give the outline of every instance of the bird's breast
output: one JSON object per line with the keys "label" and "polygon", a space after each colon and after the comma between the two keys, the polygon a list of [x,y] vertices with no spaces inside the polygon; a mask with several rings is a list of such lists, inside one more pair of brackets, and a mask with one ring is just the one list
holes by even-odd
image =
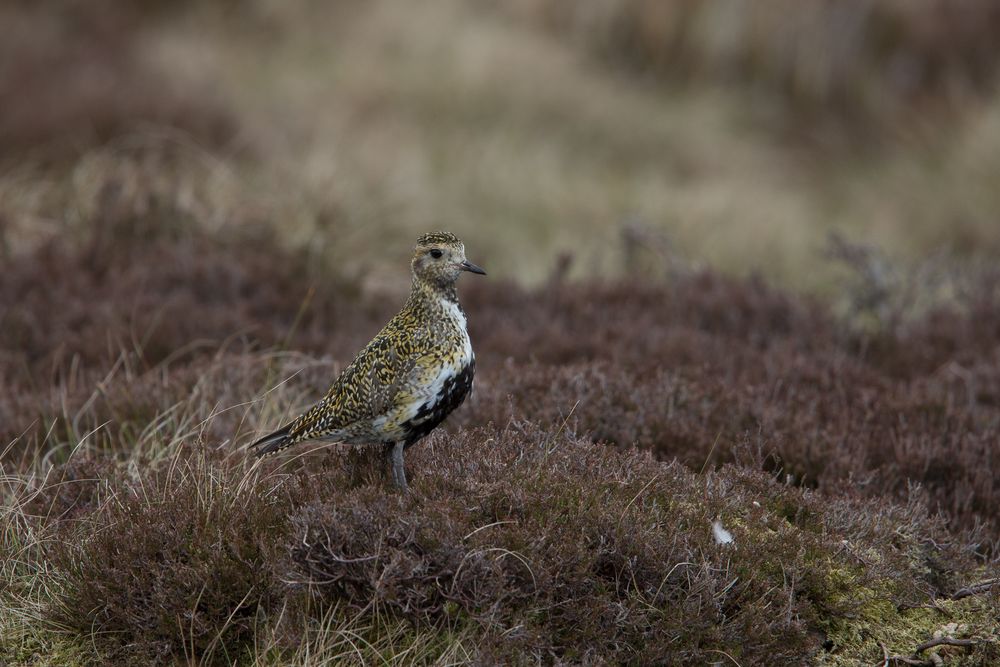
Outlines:
{"label": "bird's breast", "polygon": [[437,325],[436,329],[430,336],[436,341],[432,346],[434,350],[434,356],[438,359],[444,373],[461,371],[464,367],[473,362],[474,358],[471,342],[467,329],[467,322],[465,314],[457,302],[443,299],[439,304],[440,314],[436,319]]}
{"label": "bird's breast", "polygon": [[452,412],[462,404],[472,389],[475,367],[474,358],[470,357],[469,362],[461,366],[451,366],[444,369],[435,377],[435,381],[424,392],[420,392],[418,400],[413,403],[408,411],[410,417],[400,426],[408,446],[425,436],[438,425]]}

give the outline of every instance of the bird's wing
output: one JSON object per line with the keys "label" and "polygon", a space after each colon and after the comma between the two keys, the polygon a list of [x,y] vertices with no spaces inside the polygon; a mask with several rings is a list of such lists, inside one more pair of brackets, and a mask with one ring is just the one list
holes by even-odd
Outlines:
{"label": "bird's wing", "polygon": [[401,388],[407,381],[419,359],[426,354],[426,337],[423,332],[410,330],[405,332],[391,321],[365,348],[337,379],[323,399],[289,425],[289,435],[295,443],[344,430],[361,421],[369,421],[390,409]]}
{"label": "bird's wing", "polygon": [[411,351],[404,355],[395,349],[391,349],[387,360],[380,360],[373,364],[369,374],[372,390],[372,394],[370,398],[370,413],[366,416],[373,417],[384,414],[393,406],[394,401],[400,390],[407,382],[422,353]]}

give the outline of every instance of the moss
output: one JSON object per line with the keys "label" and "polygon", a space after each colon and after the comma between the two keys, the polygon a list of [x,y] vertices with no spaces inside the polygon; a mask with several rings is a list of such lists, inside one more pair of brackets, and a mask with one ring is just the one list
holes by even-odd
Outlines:
{"label": "moss", "polygon": [[826,625],[831,649],[819,657],[817,664],[822,667],[844,667],[862,664],[875,664],[883,655],[883,647],[892,655],[911,655],[919,645],[939,635],[949,636],[960,639],[973,639],[984,640],[982,644],[969,651],[951,648],[935,649],[953,654],[947,665],[980,665],[991,664],[1000,657],[996,642],[1000,639],[996,604],[972,597],[956,600],[941,599],[929,602],[924,606],[900,609],[882,594],[863,586],[850,586],[851,576],[840,582],[846,584],[843,592],[858,604],[856,613],[834,619]]}
{"label": "moss", "polygon": [[36,628],[32,631],[24,633],[12,631],[0,635],[0,663],[8,667],[75,667],[85,665],[99,664],[102,658],[87,644],[86,637],[66,635]]}
{"label": "moss", "polygon": [[837,652],[845,646],[854,645],[862,640],[862,635],[874,628],[881,627],[895,615],[895,607],[889,599],[866,584],[857,568],[832,566],[823,573],[822,604],[831,612],[821,624],[826,630],[828,642],[832,645],[832,651]]}

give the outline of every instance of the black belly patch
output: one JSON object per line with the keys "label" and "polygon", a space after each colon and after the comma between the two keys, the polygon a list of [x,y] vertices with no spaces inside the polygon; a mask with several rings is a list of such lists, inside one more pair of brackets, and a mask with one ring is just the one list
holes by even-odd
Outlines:
{"label": "black belly patch", "polygon": [[474,358],[462,371],[446,381],[436,396],[420,407],[414,417],[403,424],[405,431],[405,447],[412,445],[427,435],[443,421],[446,417],[463,403],[471,389],[475,370],[475,363]]}

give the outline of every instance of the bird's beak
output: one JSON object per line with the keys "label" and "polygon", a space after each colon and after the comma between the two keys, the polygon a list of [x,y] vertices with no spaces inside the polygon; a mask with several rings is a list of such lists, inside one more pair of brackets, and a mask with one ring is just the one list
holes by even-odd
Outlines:
{"label": "bird's beak", "polygon": [[487,275],[485,270],[478,266],[466,260],[460,264],[461,270],[470,272],[481,275]]}

